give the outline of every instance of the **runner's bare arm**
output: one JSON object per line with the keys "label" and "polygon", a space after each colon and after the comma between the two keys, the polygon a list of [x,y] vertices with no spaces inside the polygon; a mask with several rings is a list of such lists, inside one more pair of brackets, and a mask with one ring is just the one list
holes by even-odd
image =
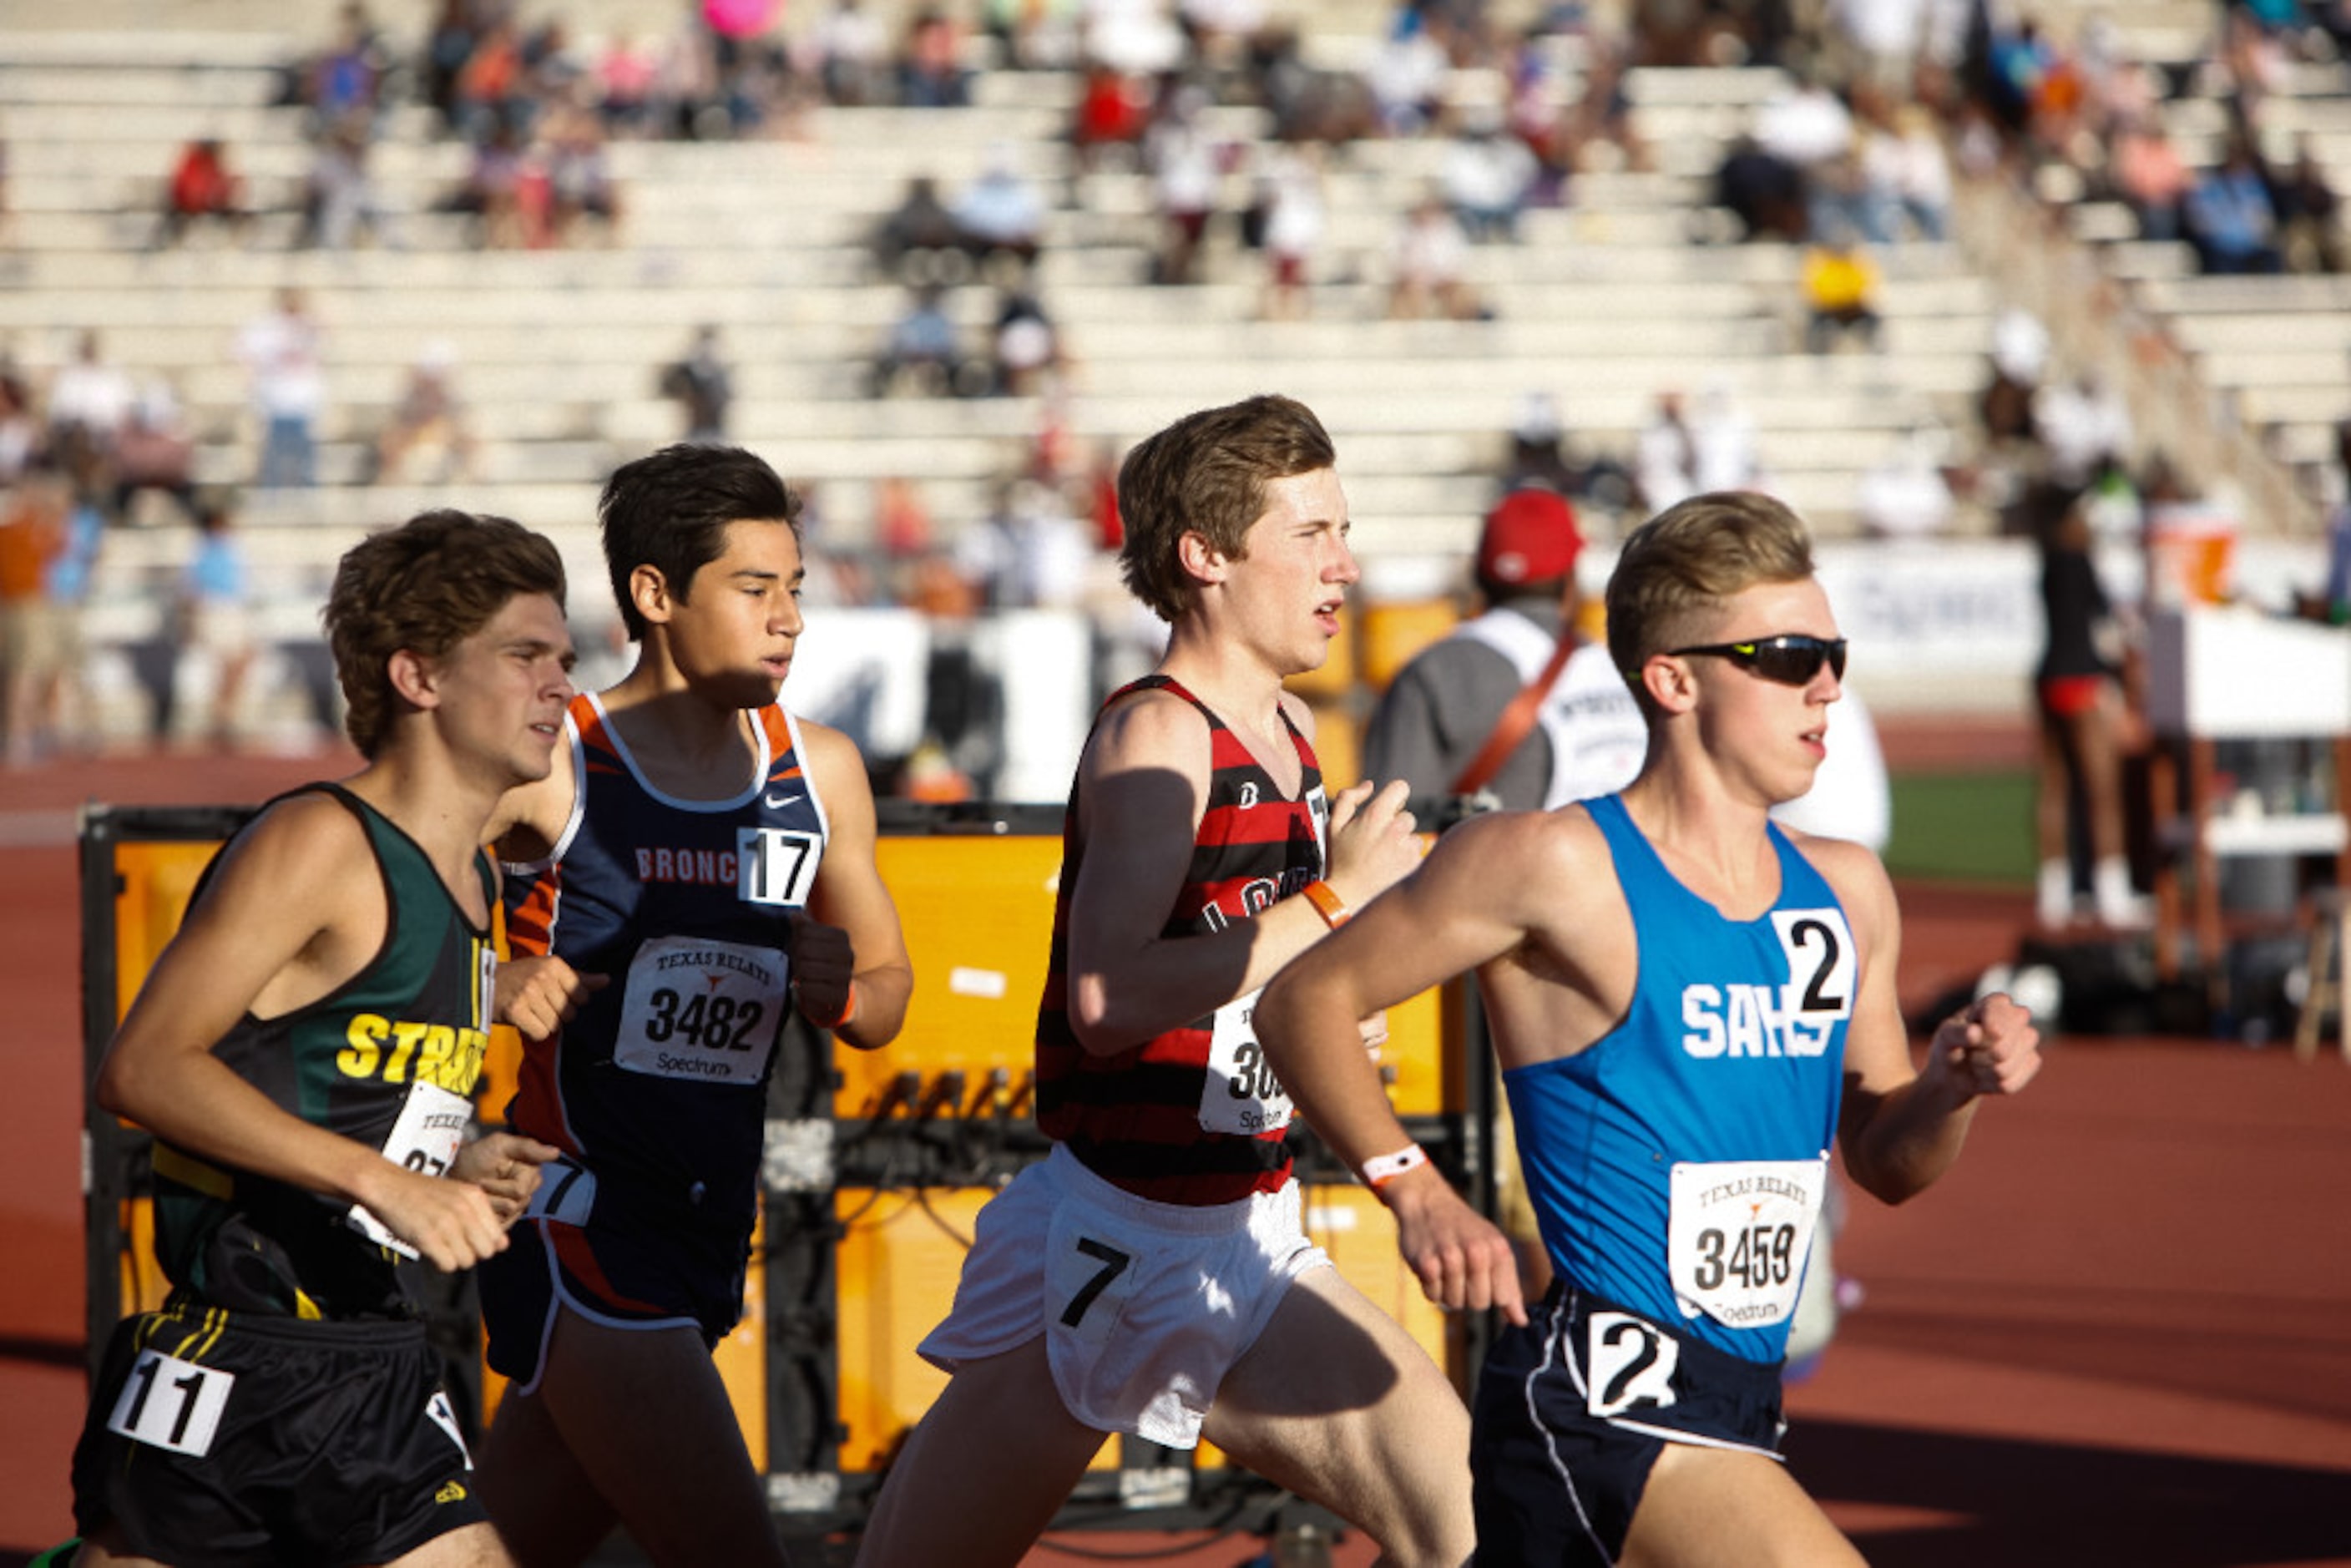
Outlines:
{"label": "runner's bare arm", "polygon": [[[1164,913],[1175,905],[1191,860],[1211,772],[1209,733],[1196,709],[1173,695],[1147,691],[1114,705],[1103,716],[1081,762],[1081,821],[1085,854],[1068,908],[1071,1019],[1081,1041],[1092,1052],[1112,1054],[1198,1018],[1259,986],[1330,930],[1322,916],[1305,898],[1291,898],[1217,933],[1171,937],[1163,935]],[[1400,785],[1376,794],[1359,785],[1332,802],[1330,885],[1352,909],[1360,909],[1419,860]]]}
{"label": "runner's bare arm", "polygon": [[269,1017],[316,999],[359,971],[373,954],[385,928],[382,887],[363,829],[344,807],[322,796],[280,801],[237,841],[153,967],[102,1061],[93,1093],[99,1103],[194,1155],[362,1205],[442,1268],[468,1267],[506,1244],[489,1198],[477,1188],[408,1171],[364,1145],[313,1125],[280,1108],[215,1057],[213,1048],[250,1009]]}
{"label": "runner's bare arm", "polygon": [[875,1050],[895,1038],[903,1026],[914,979],[897,909],[876,865],[877,817],[863,759],[847,735],[805,719],[800,725],[810,779],[825,807],[830,836],[810,896],[809,919],[795,922],[792,953],[795,982],[802,1009],[822,1024],[849,1013],[833,1031],[857,1050]]}
{"label": "runner's bare arm", "polygon": [[[1298,957],[1268,987],[1254,1013],[1255,1030],[1269,1061],[1311,1125],[1353,1169],[1410,1144],[1351,1021],[1512,953],[1549,924],[1532,890],[1564,882],[1559,862],[1573,848],[1554,821],[1535,814],[1511,814],[1468,822],[1440,839],[1423,865],[1332,936]],[[1431,1300],[1447,1307],[1499,1307],[1514,1323],[1526,1321],[1517,1262],[1508,1237],[1468,1205],[1434,1166],[1423,1166],[1386,1181],[1380,1193],[1397,1216],[1400,1249]]]}
{"label": "runner's bare arm", "polygon": [[2038,1037],[2028,1012],[2002,995],[1986,998],[1942,1022],[1928,1048],[1923,1070],[1915,1066],[1894,986],[1900,945],[1899,913],[1890,883],[1875,854],[1857,845],[1815,838],[1804,847],[1834,886],[1854,924],[1863,962],[1859,988],[1846,1040],[1845,1082],[1838,1137],[1848,1172],[1862,1187],[1886,1203],[1902,1203],[1933,1183],[1958,1158],[1981,1095],[2020,1092],[2039,1069]]}

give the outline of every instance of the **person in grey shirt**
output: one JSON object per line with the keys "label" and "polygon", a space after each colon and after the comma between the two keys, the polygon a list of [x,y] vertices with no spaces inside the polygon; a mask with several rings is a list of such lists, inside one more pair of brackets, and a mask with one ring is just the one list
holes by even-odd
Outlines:
{"label": "person in grey shirt", "polygon": [[[1573,569],[1583,543],[1571,503],[1548,488],[1512,490],[1487,515],[1473,570],[1487,610],[1412,659],[1385,691],[1367,727],[1365,776],[1408,781],[1414,811],[1424,821],[1448,821],[1477,810],[1547,809],[1615,789],[1635,776],[1646,750],[1646,728],[1629,689],[1601,643],[1585,640],[1574,629],[1582,603]],[[1540,681],[1545,689],[1519,740],[1500,758],[1474,770],[1516,697]]]}

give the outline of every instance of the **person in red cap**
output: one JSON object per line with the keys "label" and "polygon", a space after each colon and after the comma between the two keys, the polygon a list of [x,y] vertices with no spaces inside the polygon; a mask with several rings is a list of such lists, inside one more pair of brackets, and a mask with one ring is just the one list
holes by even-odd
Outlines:
{"label": "person in red cap", "polygon": [[1406,780],[1420,820],[1445,821],[1481,810],[1548,809],[1616,789],[1635,776],[1646,753],[1646,731],[1631,692],[1602,645],[1583,640],[1575,629],[1582,601],[1574,569],[1583,543],[1572,503],[1548,488],[1524,487],[1508,493],[1484,519],[1474,572],[1486,610],[1408,663],[1384,695],[1366,732],[1365,776]]}

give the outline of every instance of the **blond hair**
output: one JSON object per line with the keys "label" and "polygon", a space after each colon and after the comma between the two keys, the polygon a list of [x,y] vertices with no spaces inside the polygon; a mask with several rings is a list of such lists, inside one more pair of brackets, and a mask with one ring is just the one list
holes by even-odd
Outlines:
{"label": "blond hair", "polygon": [[1704,623],[1727,600],[1756,585],[1802,580],[1815,571],[1807,531],[1801,518],[1783,503],[1757,492],[1707,493],[1687,498],[1643,524],[1627,538],[1604,594],[1610,656],[1639,695],[1642,690],[1639,673],[1649,658],[1702,636]]}

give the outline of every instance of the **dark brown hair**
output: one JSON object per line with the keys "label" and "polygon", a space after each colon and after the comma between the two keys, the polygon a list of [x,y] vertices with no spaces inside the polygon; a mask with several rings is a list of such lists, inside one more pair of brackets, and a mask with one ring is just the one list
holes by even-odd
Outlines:
{"label": "dark brown hair", "polygon": [[388,672],[390,658],[402,649],[435,660],[490,622],[510,600],[524,594],[546,594],[563,605],[567,584],[561,558],[550,541],[507,518],[441,509],[417,515],[405,524],[371,536],[342,555],[322,617],[347,705],[346,731],[361,754],[373,758],[388,737],[399,708]]}

